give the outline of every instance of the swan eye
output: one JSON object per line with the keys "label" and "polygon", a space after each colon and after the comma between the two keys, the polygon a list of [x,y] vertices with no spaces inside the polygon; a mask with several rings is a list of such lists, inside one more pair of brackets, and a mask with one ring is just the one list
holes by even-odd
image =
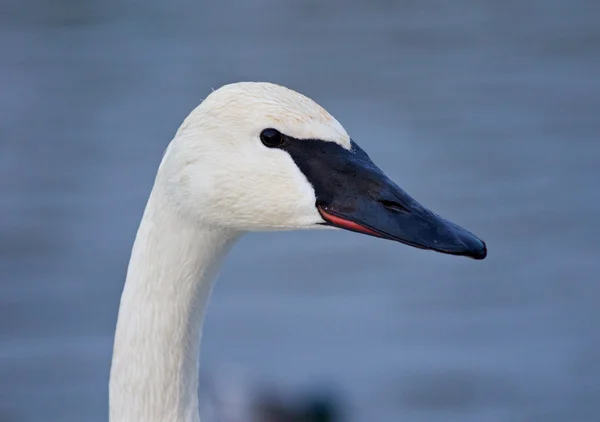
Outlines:
{"label": "swan eye", "polygon": [[271,148],[279,146],[284,143],[284,135],[280,132],[275,129],[269,128],[263,130],[260,135],[260,138],[263,144],[268,147]]}

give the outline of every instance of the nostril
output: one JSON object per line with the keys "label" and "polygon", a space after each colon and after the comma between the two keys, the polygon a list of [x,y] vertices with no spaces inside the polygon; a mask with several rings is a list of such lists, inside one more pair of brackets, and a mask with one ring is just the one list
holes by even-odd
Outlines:
{"label": "nostril", "polygon": [[410,214],[410,210],[401,204],[397,202],[389,200],[384,199],[378,201],[387,209],[391,211],[399,213]]}

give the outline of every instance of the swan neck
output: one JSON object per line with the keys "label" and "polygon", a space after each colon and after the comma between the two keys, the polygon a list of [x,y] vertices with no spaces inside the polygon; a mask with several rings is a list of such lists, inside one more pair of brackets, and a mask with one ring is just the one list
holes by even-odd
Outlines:
{"label": "swan neck", "polygon": [[120,304],[112,361],[109,391],[110,422],[131,422],[135,421],[156,422],[162,421],[185,422],[198,422],[198,374],[200,341],[205,309],[219,265],[237,237],[235,233],[220,229],[205,227],[179,213],[155,185],[145,210],[133,247]]}

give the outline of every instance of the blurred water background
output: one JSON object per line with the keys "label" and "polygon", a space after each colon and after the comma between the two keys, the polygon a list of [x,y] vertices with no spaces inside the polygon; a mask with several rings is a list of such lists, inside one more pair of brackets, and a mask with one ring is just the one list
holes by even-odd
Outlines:
{"label": "blurred water background", "polygon": [[265,80],[284,84],[315,99],[341,121],[352,136],[390,176],[424,204],[478,234],[489,243],[489,258],[482,262],[444,256],[349,233],[323,232],[253,234],[240,241],[225,264],[211,301],[202,348],[202,374],[206,377],[222,365],[236,364],[286,391],[325,384],[345,398],[349,421],[592,422],[600,421],[600,259],[600,76],[600,7],[596,1],[529,0],[395,1],[386,0],[285,2],[266,0],[230,2],[78,0],[8,0],[0,8],[0,422],[106,421],[107,386],[114,325],[130,249],[162,152],[183,118],[216,86],[240,80]]}

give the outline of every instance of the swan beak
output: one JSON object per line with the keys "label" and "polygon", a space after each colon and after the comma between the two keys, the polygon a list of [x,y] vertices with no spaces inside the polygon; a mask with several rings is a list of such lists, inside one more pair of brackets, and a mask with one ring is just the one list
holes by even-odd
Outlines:
{"label": "swan beak", "polygon": [[485,243],[469,231],[439,216],[420,204],[388,178],[354,142],[353,149],[344,161],[344,166],[334,166],[327,182],[319,184],[321,195],[317,195],[317,208],[326,225],[400,242],[413,247],[431,250],[447,254],[464,256],[479,260],[486,258],[487,248]]}

